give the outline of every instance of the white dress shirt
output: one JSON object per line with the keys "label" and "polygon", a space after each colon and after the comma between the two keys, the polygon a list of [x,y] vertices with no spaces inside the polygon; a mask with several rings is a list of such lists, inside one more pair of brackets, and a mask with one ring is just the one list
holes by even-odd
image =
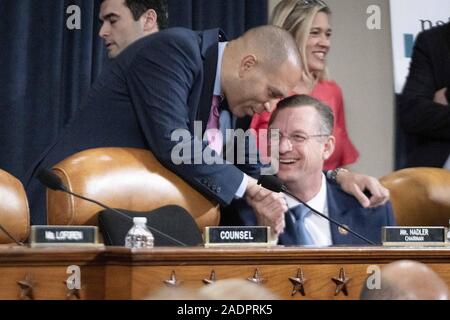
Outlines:
{"label": "white dress shirt", "polygon": [[[332,245],[332,241],[330,225],[329,221],[311,211],[305,216],[305,227],[310,234],[316,246],[328,246]],[[327,192],[327,184],[326,179],[324,174],[322,174],[322,178],[321,187],[319,191],[307,204],[311,207],[322,213],[328,217]],[[299,202],[291,197],[286,195],[286,201],[289,209],[290,209],[300,204]],[[295,224],[295,218],[291,212],[290,217]]]}

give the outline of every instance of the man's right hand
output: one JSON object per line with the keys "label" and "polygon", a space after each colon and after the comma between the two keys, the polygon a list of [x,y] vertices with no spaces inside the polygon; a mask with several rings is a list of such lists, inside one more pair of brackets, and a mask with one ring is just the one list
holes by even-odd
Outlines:
{"label": "man's right hand", "polygon": [[436,92],[434,98],[434,102],[438,103],[449,106],[449,103],[447,99],[446,94],[447,88],[445,87]]}
{"label": "man's right hand", "polygon": [[282,194],[272,192],[258,185],[255,179],[249,177],[247,188],[245,194],[245,198],[247,202],[254,210],[257,218],[258,225],[269,226],[271,227],[273,232],[277,235],[283,232],[285,225],[285,213],[288,209],[285,199]]}

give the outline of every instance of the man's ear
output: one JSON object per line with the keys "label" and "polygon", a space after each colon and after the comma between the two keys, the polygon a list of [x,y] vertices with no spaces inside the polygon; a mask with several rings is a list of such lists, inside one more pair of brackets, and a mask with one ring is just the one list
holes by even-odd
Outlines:
{"label": "man's ear", "polygon": [[149,9],[142,15],[140,19],[142,24],[142,26],[144,33],[149,34],[158,31],[157,16],[157,14],[155,10],[151,9]]}
{"label": "man's ear", "polygon": [[324,144],[323,160],[328,160],[334,151],[335,147],[335,137],[331,135],[328,137],[326,137],[326,140]]}
{"label": "man's ear", "polygon": [[257,59],[255,55],[251,54],[246,56],[241,60],[241,62],[239,72],[239,76],[241,77],[247,72],[253,68],[257,63]]}

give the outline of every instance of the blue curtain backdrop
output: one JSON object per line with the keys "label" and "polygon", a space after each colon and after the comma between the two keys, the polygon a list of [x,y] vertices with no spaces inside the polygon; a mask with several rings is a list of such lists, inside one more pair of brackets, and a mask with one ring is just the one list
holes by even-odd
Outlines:
{"label": "blue curtain backdrop", "polygon": [[[101,0],[0,0],[0,167],[19,178],[23,177],[34,160],[58,135],[82,101],[92,83],[107,61],[106,53],[101,40],[97,35],[99,28],[98,13]],[[249,28],[267,23],[267,0],[168,0],[170,21],[170,26],[182,26],[198,30],[216,27],[221,27],[231,39],[236,37]],[[66,12],[70,5],[78,5],[81,10],[81,30],[69,30],[65,24],[71,15]]]}

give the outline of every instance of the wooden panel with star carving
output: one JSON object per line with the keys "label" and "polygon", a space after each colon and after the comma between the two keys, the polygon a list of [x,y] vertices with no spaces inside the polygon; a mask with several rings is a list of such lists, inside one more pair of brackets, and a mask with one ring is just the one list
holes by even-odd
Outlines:
{"label": "wooden panel with star carving", "polygon": [[[368,267],[374,265],[379,266],[400,259],[414,259],[426,263],[437,272],[450,284],[450,251],[443,249],[425,249],[353,248],[329,248],[315,249],[293,248],[218,249],[188,248],[173,250],[161,248],[150,251],[137,251],[125,264],[133,265],[128,274],[121,272],[116,274],[129,280],[129,296],[133,299],[141,299],[151,296],[163,288],[173,285],[177,288],[199,288],[205,285],[205,279],[209,279],[213,271],[216,280],[232,278],[251,279],[257,270],[263,286],[271,290],[283,299],[358,299],[360,290],[368,274]],[[305,297],[289,278],[296,278],[301,267],[305,280],[304,287]],[[124,257],[120,253],[115,263],[124,263]],[[108,298],[123,298],[123,291],[119,297],[109,294]],[[115,255],[113,249],[109,254],[112,259]]]}
{"label": "wooden panel with star carving", "polygon": [[[368,267],[375,265],[379,266],[400,259],[410,259],[425,263],[433,269],[450,285],[450,248],[386,248],[382,247],[294,248],[273,247],[269,248],[160,248],[137,250],[122,248],[35,248],[0,246],[0,299],[67,299],[68,295],[73,299],[143,299],[166,287],[179,288],[199,288],[211,282],[231,278],[238,278],[266,287],[283,299],[357,299],[362,285],[368,275]],[[79,266],[81,271],[81,291],[69,291],[65,283],[69,276],[66,268],[72,265]]]}
{"label": "wooden panel with star carving", "polygon": [[[24,247],[18,247],[0,246],[0,300],[31,299],[41,300],[42,299],[57,300],[74,299],[77,295],[82,299],[104,299],[104,265],[98,255],[103,251],[99,249],[73,249],[42,248],[36,249]],[[76,265],[80,267],[81,275],[81,288],[78,293],[74,291],[70,292],[66,282],[71,274],[67,274],[67,268],[72,265]],[[74,293],[74,297],[68,297],[69,293]]]}
{"label": "wooden panel with star carving", "polygon": [[[348,265],[343,264],[329,265],[301,265],[307,280],[304,286],[306,296],[302,296],[298,291],[292,296],[294,287],[289,278],[297,275],[297,265],[288,266],[270,265],[258,265],[260,276],[265,280],[261,285],[276,293],[282,299],[335,299],[339,300],[358,299],[361,287],[367,276],[368,264]],[[227,266],[209,265],[211,266],[150,267],[139,266],[132,269],[132,286],[129,293],[132,299],[140,299],[149,297],[163,288],[169,286],[163,282],[169,278],[174,270],[179,288],[199,288],[205,285],[202,280],[209,277],[211,270],[215,269],[217,280],[232,278],[248,279],[254,275],[255,266],[242,265],[234,266]],[[341,268],[345,269],[346,276],[351,280],[347,283],[348,297],[342,291],[336,295],[337,284],[331,279],[339,277]],[[448,272],[443,265],[429,265],[440,274],[447,273],[447,282],[450,283]],[[125,292],[121,292],[120,296],[109,295],[110,299],[122,299]]]}

